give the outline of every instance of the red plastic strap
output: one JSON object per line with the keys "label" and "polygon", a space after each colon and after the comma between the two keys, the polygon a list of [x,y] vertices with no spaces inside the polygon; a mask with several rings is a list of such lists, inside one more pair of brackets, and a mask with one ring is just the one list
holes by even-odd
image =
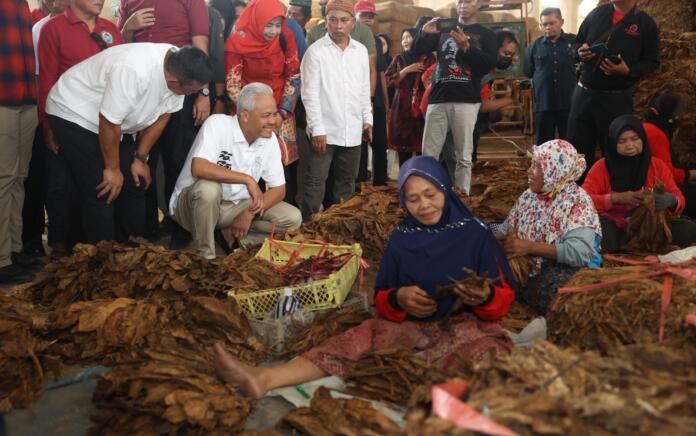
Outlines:
{"label": "red plastic strap", "polygon": [[608,254],[604,254],[603,257],[605,260],[609,260],[635,266],[641,266],[654,264],[655,262],[644,260],[638,260],[628,259]]}
{"label": "red plastic strap", "polygon": [[489,435],[502,436],[517,436],[517,434],[508,428],[499,424],[484,416],[473,408],[464,403],[459,398],[467,391],[467,383],[460,379],[456,379],[446,383],[432,386],[432,413],[441,418],[452,422],[459,427],[465,429]]}
{"label": "red plastic strap", "polygon": [[607,281],[589,285],[577,287],[567,287],[559,288],[558,293],[580,293],[597,290],[635,280],[663,275],[668,272],[664,270],[645,273],[637,273],[625,276],[619,279]]}
{"label": "red plastic strap", "polygon": [[686,314],[685,321],[686,323],[696,327],[696,314],[688,314],[687,316]]}
{"label": "red plastic strap", "polygon": [[665,328],[669,306],[670,306],[673,288],[673,275],[667,274],[664,278],[660,317],[659,331],[658,340],[660,343],[664,341]]}

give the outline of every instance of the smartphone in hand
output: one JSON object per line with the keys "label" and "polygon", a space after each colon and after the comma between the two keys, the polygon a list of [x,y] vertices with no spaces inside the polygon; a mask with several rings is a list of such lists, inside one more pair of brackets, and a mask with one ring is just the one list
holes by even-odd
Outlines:
{"label": "smartphone in hand", "polygon": [[438,32],[445,33],[449,33],[455,29],[459,26],[459,22],[458,18],[450,18],[446,19],[441,19],[437,20],[436,24],[436,28]]}
{"label": "smartphone in hand", "polygon": [[600,54],[608,54],[609,52],[608,46],[604,43],[598,43],[588,48],[589,53]]}

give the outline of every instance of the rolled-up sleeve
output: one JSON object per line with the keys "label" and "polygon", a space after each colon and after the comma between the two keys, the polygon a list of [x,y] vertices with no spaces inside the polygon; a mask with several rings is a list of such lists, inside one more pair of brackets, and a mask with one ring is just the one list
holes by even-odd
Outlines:
{"label": "rolled-up sleeve", "polygon": [[567,233],[560,242],[556,244],[557,258],[558,262],[574,267],[585,267],[597,254],[594,247],[594,242],[596,238],[596,234],[595,230],[589,227],[581,227],[572,230]]}

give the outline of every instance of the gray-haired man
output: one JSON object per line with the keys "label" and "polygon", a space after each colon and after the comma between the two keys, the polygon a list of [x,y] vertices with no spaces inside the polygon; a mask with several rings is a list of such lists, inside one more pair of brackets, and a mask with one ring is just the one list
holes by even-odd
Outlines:
{"label": "gray-haired man", "polygon": [[[227,245],[232,246],[237,242],[244,246],[259,243],[270,234],[274,222],[276,231],[281,232],[301,225],[302,219],[298,209],[282,201],[285,195],[285,182],[279,142],[273,132],[277,121],[278,113],[272,89],[265,84],[253,83],[242,88],[237,104],[238,116],[214,115],[208,118],[199,131],[176,184],[170,203],[171,213],[177,222],[192,233],[194,242],[201,255],[210,259],[215,258],[215,229],[221,229]],[[258,186],[259,179],[264,179],[267,189],[265,193]]]}

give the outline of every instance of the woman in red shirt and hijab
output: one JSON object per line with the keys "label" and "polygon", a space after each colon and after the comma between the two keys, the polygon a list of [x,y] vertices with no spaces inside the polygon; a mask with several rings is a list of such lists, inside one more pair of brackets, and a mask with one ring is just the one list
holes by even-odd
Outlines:
{"label": "woman in red shirt and hijab", "polygon": [[[284,8],[278,0],[252,0],[235,23],[234,29],[225,46],[225,62],[227,74],[226,84],[227,94],[232,103],[235,103],[243,86],[255,82],[267,84],[273,89],[282,123],[277,133],[281,143],[283,163],[286,167],[286,179],[288,179],[288,166],[298,160],[294,111],[300,91],[300,63],[293,33],[286,26]],[[232,112],[237,113],[233,104]]]}

